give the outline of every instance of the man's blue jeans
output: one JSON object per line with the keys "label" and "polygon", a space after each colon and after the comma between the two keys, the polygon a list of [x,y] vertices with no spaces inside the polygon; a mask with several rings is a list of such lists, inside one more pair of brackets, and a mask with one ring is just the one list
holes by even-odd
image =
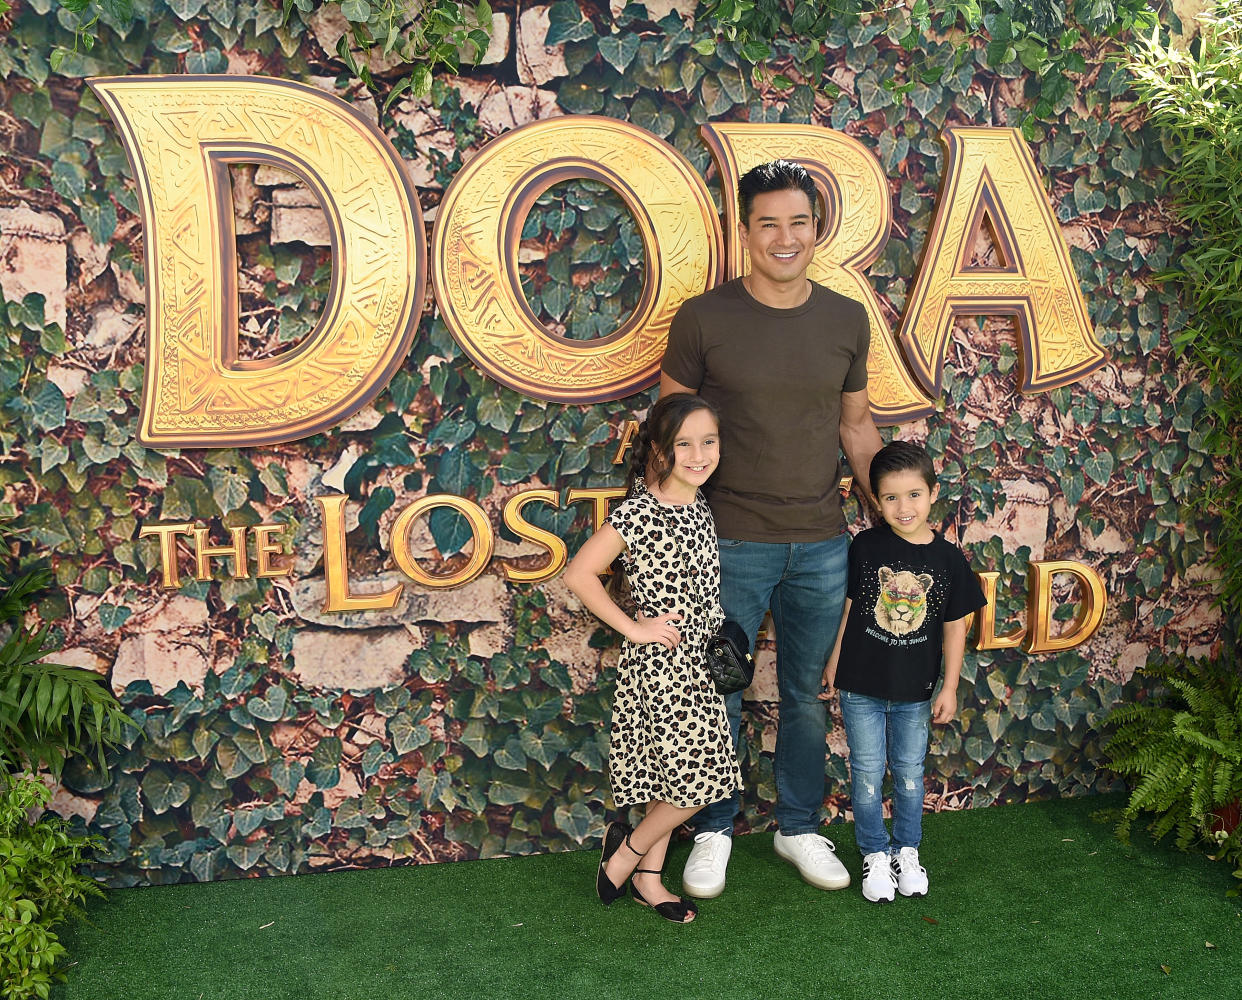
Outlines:
{"label": "man's blue jeans", "polygon": [[[849,536],[844,533],[832,539],[807,543],[771,543],[719,538],[721,573],[721,603],[727,616],[740,624],[750,638],[752,650],[766,611],[771,610],[776,637],[779,699],[779,722],[774,767],[777,790],[776,821],[781,832],[790,836],[818,831],[825,790],[826,704],[818,699],[822,673],[835,641],[845,598]],[[698,832],[721,831],[731,834],[739,803],[736,795],[701,809],[694,822]],[[742,696],[740,691],[725,698],[734,745],[739,739]]]}
{"label": "man's blue jeans", "polygon": [[[918,848],[921,841],[921,825],[924,797],[924,760],[928,749],[930,701],[906,702],[885,700],[842,690],[839,695],[850,753],[851,794],[857,844],[863,856],[877,852],[895,852],[905,847]],[[884,824],[882,812],[882,792],[886,763],[893,780],[893,830],[891,840]]]}

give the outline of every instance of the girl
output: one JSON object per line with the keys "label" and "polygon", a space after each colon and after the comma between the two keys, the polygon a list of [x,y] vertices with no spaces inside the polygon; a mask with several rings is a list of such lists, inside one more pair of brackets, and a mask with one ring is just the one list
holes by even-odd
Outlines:
{"label": "girl", "polygon": [[[705,805],[731,796],[742,787],[740,771],[732,746],[723,697],[716,691],[703,659],[707,640],[725,619],[719,604],[719,563],[716,536],[709,508],[699,490],[716,468],[719,458],[718,422],[714,407],[698,396],[683,393],[664,396],[652,408],[633,448],[625,499],[580,550],[565,572],[565,583],[594,614],[624,636],[612,721],[608,767],[618,808],[646,804],[646,816],[636,829],[615,821],[606,830],[596,891],[606,905],[623,895],[629,879],[633,898],[671,921],[693,921],[697,905],[666,890],[660,880],[671,832]],[[624,578],[639,614],[633,619],[616,604]],[[607,591],[599,579],[611,564],[614,572]]]}

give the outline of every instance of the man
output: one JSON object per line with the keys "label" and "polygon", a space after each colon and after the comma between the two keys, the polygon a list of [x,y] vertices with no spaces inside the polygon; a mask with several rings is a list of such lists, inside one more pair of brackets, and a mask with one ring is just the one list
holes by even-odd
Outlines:
{"label": "man", "polygon": [[[770,608],[776,635],[780,717],[775,751],[777,854],[795,865],[806,882],[825,889],[845,888],[850,880],[830,841],[818,834],[825,785],[826,713],[819,680],[836,638],[846,588],[848,543],[838,488],[842,447],[865,496],[870,459],[883,444],[871,416],[866,386],[869,327],[864,306],[807,279],[817,232],[815,184],[804,168],[787,160],[752,168],[739,182],[739,234],[752,260],[750,273],[685,302],[674,319],[662,365],[660,393],[699,392],[721,411],[721,460],[708,495],[719,534],[722,606],[753,640]],[[703,809],[697,816],[695,842],[684,871],[683,886],[688,894],[708,899],[724,891],[737,796]],[[726,699],[733,739],[739,740],[741,693]]]}

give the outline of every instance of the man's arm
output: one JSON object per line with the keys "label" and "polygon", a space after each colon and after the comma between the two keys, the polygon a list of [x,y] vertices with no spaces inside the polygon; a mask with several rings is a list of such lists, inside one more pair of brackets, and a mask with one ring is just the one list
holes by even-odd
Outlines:
{"label": "man's arm", "polygon": [[839,431],[840,441],[854,475],[854,483],[871,508],[878,509],[876,498],[872,495],[869,484],[869,470],[872,458],[879,451],[883,444],[871,413],[867,392],[865,388],[859,391],[842,393],[840,427]]}
{"label": "man's arm", "polygon": [[698,390],[687,387],[681,384],[661,370],[659,396],[660,398],[675,393],[684,393],[697,395]]}

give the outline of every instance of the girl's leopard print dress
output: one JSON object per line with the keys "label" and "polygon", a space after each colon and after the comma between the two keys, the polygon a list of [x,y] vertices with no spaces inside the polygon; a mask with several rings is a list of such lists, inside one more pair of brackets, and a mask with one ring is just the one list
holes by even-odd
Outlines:
{"label": "girl's leopard print dress", "polygon": [[607,519],[626,543],[623,563],[634,603],[648,617],[675,611],[683,617],[678,624],[682,639],[673,652],[658,644],[623,643],[612,716],[609,767],[615,803],[619,808],[660,800],[682,808],[698,807],[727,798],[742,787],[740,770],[732,746],[723,697],[717,692],[706,667],[704,652],[708,639],[725,618],[719,603],[719,555],[710,509],[700,493],[693,504],[678,506],[660,503],[638,479],[634,496],[621,503]]}

